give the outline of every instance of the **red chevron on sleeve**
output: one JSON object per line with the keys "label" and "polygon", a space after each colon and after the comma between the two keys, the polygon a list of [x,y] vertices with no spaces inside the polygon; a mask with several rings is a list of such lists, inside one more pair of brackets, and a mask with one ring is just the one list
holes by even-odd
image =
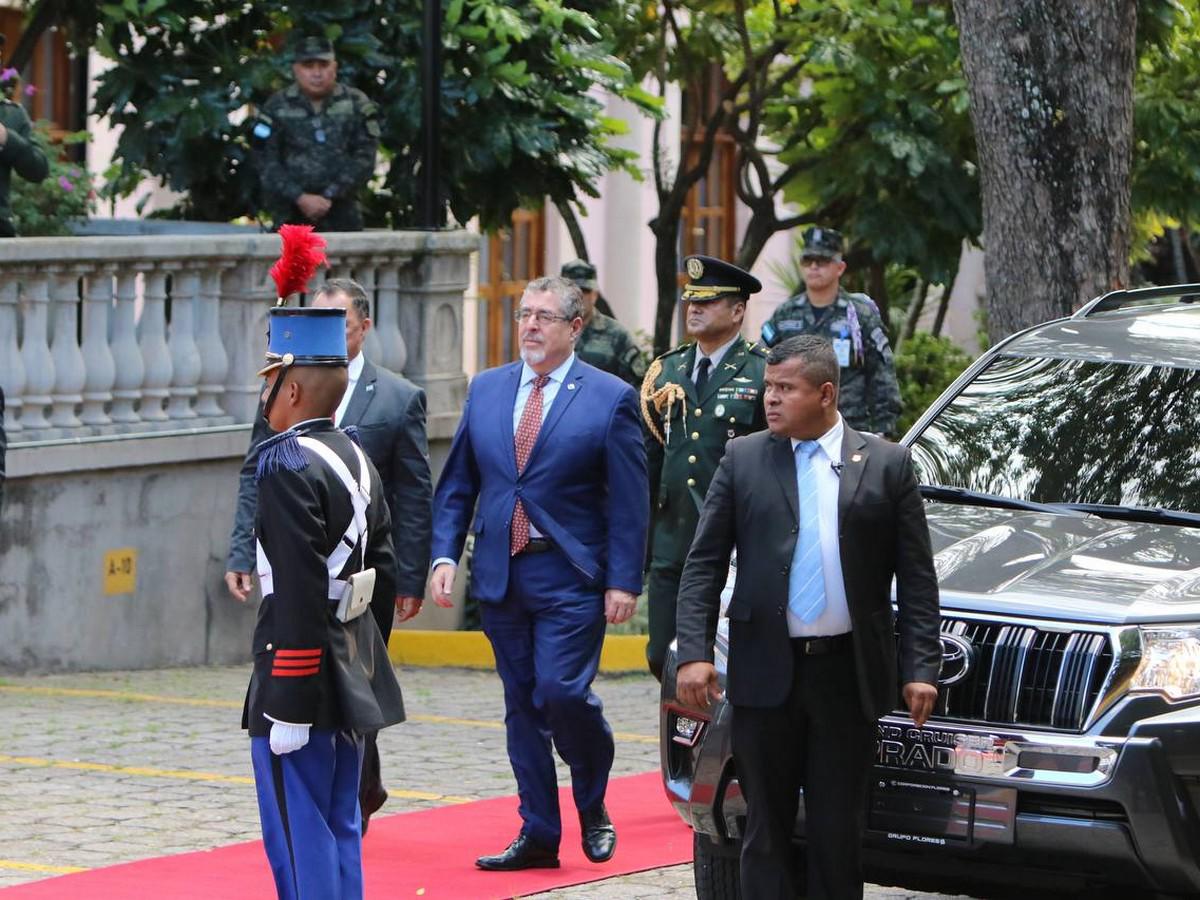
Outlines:
{"label": "red chevron on sleeve", "polygon": [[298,677],[309,676],[318,674],[323,653],[322,647],[313,649],[282,649],[275,651],[271,675],[275,677]]}

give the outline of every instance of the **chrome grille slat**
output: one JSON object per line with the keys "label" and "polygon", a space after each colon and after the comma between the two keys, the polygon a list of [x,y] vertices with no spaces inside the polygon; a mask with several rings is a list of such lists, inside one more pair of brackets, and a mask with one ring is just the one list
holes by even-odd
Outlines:
{"label": "chrome grille slat", "polygon": [[939,689],[938,715],[964,721],[1012,725],[1029,725],[1081,732],[1116,661],[1108,632],[1083,630],[1066,632],[1025,622],[976,620],[972,618],[943,617],[941,631],[970,641],[975,653],[971,671],[961,682]]}

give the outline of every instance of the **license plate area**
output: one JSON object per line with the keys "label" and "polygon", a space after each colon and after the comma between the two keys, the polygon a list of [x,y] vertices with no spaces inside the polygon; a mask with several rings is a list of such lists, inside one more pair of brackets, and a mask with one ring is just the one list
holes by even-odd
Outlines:
{"label": "license plate area", "polygon": [[887,837],[891,841],[928,845],[967,844],[973,843],[975,814],[975,790],[940,780],[902,777],[885,775],[875,779],[872,785],[868,815],[868,829]]}
{"label": "license plate area", "polygon": [[1017,804],[1017,789],[983,784],[964,784],[953,779],[898,773],[878,768],[873,769],[868,807],[868,832],[891,843],[938,846],[974,846],[982,843],[1013,844],[1015,839],[1015,823]]}

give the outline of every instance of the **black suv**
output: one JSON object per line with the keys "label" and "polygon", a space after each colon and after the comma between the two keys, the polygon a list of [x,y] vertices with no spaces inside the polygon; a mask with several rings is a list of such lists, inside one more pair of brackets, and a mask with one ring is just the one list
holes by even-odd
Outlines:
{"label": "black suv", "polygon": [[[941,590],[943,658],[936,715],[917,730],[897,697],[896,711],[878,721],[878,758],[871,781],[865,860],[871,881],[930,889],[1016,881],[1041,890],[1114,886],[1194,897],[1200,890],[1200,285],[1115,292],[1093,301],[1075,315],[1018,333],[987,352],[952,385],[906,435],[924,496]],[[699,897],[738,897],[738,859],[745,809],[730,751],[730,708],[722,701],[702,715],[675,700],[675,656],[671,652],[662,684],[661,763],[667,796],[694,831],[696,888]],[[718,672],[725,674],[727,621],[722,616],[715,650]],[[803,802],[794,839],[804,846]]]}

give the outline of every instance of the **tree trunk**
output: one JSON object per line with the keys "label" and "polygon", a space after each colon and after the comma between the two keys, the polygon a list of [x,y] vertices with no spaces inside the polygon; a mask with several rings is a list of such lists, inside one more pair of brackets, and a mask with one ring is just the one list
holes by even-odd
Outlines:
{"label": "tree trunk", "polygon": [[903,328],[895,343],[893,350],[898,353],[903,343],[913,336],[916,330],[917,323],[923,310],[929,287],[928,282],[919,277],[912,295]]}
{"label": "tree trunk", "polygon": [[678,280],[679,266],[677,246],[677,238],[680,221],[679,211],[674,211],[670,208],[662,208],[650,225],[655,238],[655,269],[658,292],[653,340],[653,355],[658,356],[670,349],[675,312],[679,295]]}
{"label": "tree trunk", "polygon": [[989,338],[994,342],[1026,326],[1067,314],[1096,295],[1128,284],[1130,233],[1130,175],[1136,18],[1136,0],[1013,0],[953,0],[979,155],[982,194]]}
{"label": "tree trunk", "polygon": [[940,337],[952,295],[952,290],[960,267],[956,264],[945,282],[931,330],[932,337]]}
{"label": "tree trunk", "polygon": [[589,261],[585,238],[574,209],[568,200],[558,200],[555,205],[568,230],[577,258],[585,261]]}
{"label": "tree trunk", "polygon": [[869,286],[869,294],[879,310],[885,330],[891,332],[890,307],[890,298],[888,294],[885,276],[886,271],[884,264],[877,262],[872,262],[867,271],[867,279]]}

